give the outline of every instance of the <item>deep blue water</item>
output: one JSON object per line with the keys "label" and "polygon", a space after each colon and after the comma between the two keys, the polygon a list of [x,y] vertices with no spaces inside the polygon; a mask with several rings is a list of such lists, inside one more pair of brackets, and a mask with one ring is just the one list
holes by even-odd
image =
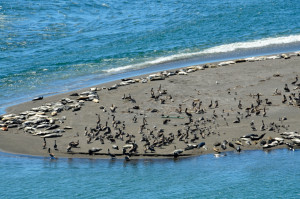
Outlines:
{"label": "deep blue water", "polygon": [[170,1],[172,0],[136,1],[119,0],[103,1],[94,0],[88,1],[74,0],[70,1],[56,0],[52,1],[40,0],[1,0],[0,5],[0,113],[4,113],[5,107],[17,103],[30,100],[35,96],[53,94],[105,82],[122,77],[198,63],[257,55],[300,50],[300,4],[292,0],[229,0],[225,1],[213,0],[202,1],[196,0]]}
{"label": "deep blue water", "polygon": [[123,160],[62,159],[52,160],[48,158],[24,157],[4,154],[0,154],[0,169],[1,175],[0,188],[1,198],[131,198],[135,197],[142,198],[257,198],[300,198],[299,180],[300,176],[299,164],[300,164],[299,151],[289,151],[285,149],[272,151],[268,153],[261,151],[245,151],[241,154],[229,153],[227,157],[216,158],[212,155],[208,155],[176,160],[134,160],[127,162]]}
{"label": "deep blue water", "polygon": [[[51,1],[39,0],[0,0],[0,114],[4,113],[5,108],[16,103],[27,101],[36,96],[54,94],[126,77],[193,64],[251,56],[296,51],[300,51],[300,5],[297,1],[287,0],[229,0],[225,1],[215,0],[188,0],[176,1],[172,0],[132,1],[117,0],[105,1],[92,0],[88,1],[74,0],[70,1],[56,0]],[[244,152],[240,155],[233,154],[217,159],[210,155],[177,160],[142,160],[126,162],[122,160],[57,159],[58,160],[1,154],[0,159],[1,178],[0,183],[0,198],[131,198],[137,196],[141,198],[294,198],[300,198],[299,183],[300,175],[299,166],[300,160],[299,151],[277,150],[267,154],[261,151]]]}

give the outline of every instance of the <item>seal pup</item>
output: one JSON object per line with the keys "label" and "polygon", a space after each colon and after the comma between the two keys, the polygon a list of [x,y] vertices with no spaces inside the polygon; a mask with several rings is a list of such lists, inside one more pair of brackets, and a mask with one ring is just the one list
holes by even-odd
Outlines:
{"label": "seal pup", "polygon": [[92,147],[94,148],[89,149],[88,152],[89,155],[93,155],[97,152],[101,151],[103,149]]}
{"label": "seal pup", "polygon": [[42,100],[43,98],[43,96],[38,96],[40,97],[33,98],[32,101]]}
{"label": "seal pup", "polygon": [[173,153],[174,158],[177,158],[182,152],[183,154],[183,150],[181,149],[176,149],[176,146],[174,146],[174,150],[175,149],[172,153]]}
{"label": "seal pup", "polygon": [[231,148],[235,148],[234,144],[230,142],[228,144]]}

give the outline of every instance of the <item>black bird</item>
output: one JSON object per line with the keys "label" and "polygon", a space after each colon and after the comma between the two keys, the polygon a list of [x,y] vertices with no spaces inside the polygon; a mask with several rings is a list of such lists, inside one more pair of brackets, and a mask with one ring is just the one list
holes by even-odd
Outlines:
{"label": "black bird", "polygon": [[192,114],[188,112],[187,113],[187,109],[186,107],[185,112],[188,117],[192,117]]}
{"label": "black bird", "polygon": [[240,123],[240,118],[239,117],[235,117],[238,119],[233,122],[234,123]]}
{"label": "black bird", "polygon": [[295,78],[295,81],[294,81],[290,84],[295,85],[297,83],[298,79],[298,74]]}
{"label": "black bird", "polygon": [[215,103],[215,108],[218,108],[218,100],[216,100]]}
{"label": "black bird", "polygon": [[211,108],[213,104],[212,101],[212,99],[208,107]]}
{"label": "black bird", "polygon": [[110,153],[110,149],[108,149],[108,154],[111,158],[112,159],[116,159],[116,156],[115,155]]}
{"label": "black bird", "polygon": [[267,105],[272,105],[272,102],[268,101],[268,98],[265,99]]}
{"label": "black bird", "polygon": [[231,148],[235,148],[234,144],[230,142],[228,143]]}
{"label": "black bird", "polygon": [[290,89],[289,89],[287,84],[286,83],[284,88],[285,92],[290,92]]}
{"label": "black bird", "polygon": [[48,148],[48,153],[51,159],[55,159],[56,158],[54,154],[50,152],[52,151],[50,150],[52,149]]}
{"label": "black bird", "polygon": [[54,150],[58,150],[56,142],[56,139],[54,145]]}
{"label": "black bird", "polygon": [[69,144],[67,148],[67,152],[71,152],[72,146]]}
{"label": "black bird", "polygon": [[239,145],[236,149],[236,151],[240,153],[241,151],[241,149]]}
{"label": "black bird", "polygon": [[43,149],[46,149],[46,140],[47,139],[43,138],[44,142],[43,143]]}
{"label": "black bird", "polygon": [[287,101],[287,99],[285,95],[283,95],[283,98],[282,103],[286,103]]}
{"label": "black bird", "polygon": [[126,161],[130,161],[130,156],[128,155],[126,155],[125,158]]}
{"label": "black bird", "polygon": [[73,141],[69,143],[69,147],[70,146],[74,148],[78,147],[79,143],[79,140],[76,142]]}

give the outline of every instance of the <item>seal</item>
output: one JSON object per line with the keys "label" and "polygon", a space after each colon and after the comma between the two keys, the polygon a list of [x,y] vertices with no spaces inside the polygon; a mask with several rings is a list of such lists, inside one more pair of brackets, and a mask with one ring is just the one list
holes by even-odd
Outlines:
{"label": "seal", "polygon": [[40,97],[33,98],[32,101],[42,100],[43,98],[43,96],[38,96]]}

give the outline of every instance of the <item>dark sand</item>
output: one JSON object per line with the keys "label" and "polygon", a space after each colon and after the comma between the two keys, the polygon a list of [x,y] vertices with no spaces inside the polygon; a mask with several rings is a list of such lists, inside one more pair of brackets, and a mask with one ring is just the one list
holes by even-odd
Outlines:
{"label": "dark sand", "polygon": [[[300,57],[298,53],[294,53],[287,57],[283,56],[279,59],[275,59],[248,61],[242,60],[238,63],[221,66],[217,63],[204,65],[205,70],[197,70],[186,75],[176,75],[167,77],[163,80],[133,83],[125,86],[120,86],[116,89],[108,90],[112,85],[122,82],[118,81],[96,86],[98,88],[99,104],[93,101],[83,100],[80,106],[80,110],[74,110],[74,104],[78,103],[78,96],[69,96],[73,93],[80,93],[91,89],[83,89],[73,92],[48,97],[41,100],[28,102],[8,108],[6,116],[2,116],[0,123],[2,130],[0,130],[0,149],[7,152],[43,156],[48,156],[48,148],[58,157],[78,157],[109,158],[107,149],[118,158],[123,158],[122,149],[126,143],[131,144],[126,152],[132,158],[158,158],[173,157],[175,148],[184,150],[179,156],[187,156],[211,153],[223,155],[228,151],[237,151],[238,146],[243,150],[250,150],[261,149],[265,150],[288,147],[286,143],[290,143],[292,147],[297,148],[297,140],[287,139],[282,140],[282,132],[299,132],[300,126],[300,111],[297,101],[300,89],[296,86],[300,81],[293,85],[296,75],[300,75]],[[46,138],[46,146],[43,150],[43,138],[34,133],[45,132],[46,128],[36,128],[42,124],[48,125],[53,119],[52,125],[59,125],[58,129],[63,129],[62,137]],[[62,106],[64,110],[53,113],[52,107],[56,102],[60,102],[62,98],[68,98],[75,101],[66,103]],[[48,110],[44,111],[35,110],[32,114],[18,117],[20,113],[48,104]],[[29,122],[35,114],[40,115],[44,118],[42,122],[34,124]],[[233,149],[227,142],[225,150],[218,146],[217,142],[223,143],[224,139],[235,145]],[[200,142],[205,142],[205,147],[187,149],[188,144],[197,146]],[[77,142],[79,139],[79,145],[66,152],[70,142]],[[92,148],[100,149],[91,156],[87,153]],[[258,134],[252,138],[242,139],[242,135]],[[287,101],[282,104],[283,94],[287,96]],[[257,94],[259,92],[261,101],[258,106]],[[289,86],[290,92],[284,90],[285,84]],[[54,150],[54,140],[56,140],[58,150]],[[151,97],[151,88],[153,88],[154,95],[157,99]],[[113,105],[117,107],[113,113],[110,108]],[[122,99],[125,93],[126,98],[130,95],[132,99]],[[240,123],[233,123],[238,117],[240,118]],[[251,115],[246,117],[247,107]],[[263,119],[266,128],[261,129]],[[119,150],[113,149],[112,145],[118,146]],[[265,103],[267,97],[272,104]],[[147,76],[132,78],[137,79],[146,78]],[[278,94],[274,94],[275,88],[278,88]],[[179,103],[183,109],[179,113]],[[135,114],[137,119],[135,124],[133,120]],[[105,128],[106,122],[111,131]],[[98,115],[101,117],[97,127]],[[9,117],[5,117],[9,114],[16,114]],[[68,125],[72,129],[64,129]],[[261,139],[257,138],[263,134],[265,134]],[[179,137],[177,130],[181,130]],[[216,108],[216,99],[219,103]],[[116,118],[113,123],[113,114]],[[143,117],[146,121],[143,126]],[[156,151],[151,151],[150,146]],[[202,104],[199,109],[200,100]],[[188,114],[192,115],[190,120]],[[161,116],[172,116],[167,118]],[[184,113],[186,108],[188,113]]]}

